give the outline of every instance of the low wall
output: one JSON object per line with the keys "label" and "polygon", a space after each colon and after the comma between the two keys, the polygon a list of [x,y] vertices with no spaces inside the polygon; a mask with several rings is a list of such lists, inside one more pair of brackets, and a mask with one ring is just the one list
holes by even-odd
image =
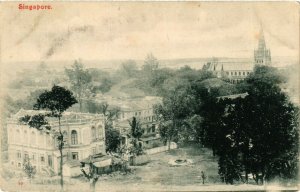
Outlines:
{"label": "low wall", "polygon": [[[145,154],[140,156],[132,157],[130,159],[130,165],[141,165],[150,162],[151,158],[151,156],[150,155],[163,152],[168,151],[168,146],[160,146],[162,147],[158,147],[150,149],[144,150]],[[173,142],[171,142],[170,147],[170,149],[175,149],[177,148],[177,144]]]}
{"label": "low wall", "polygon": [[[149,155],[158,153],[163,152],[168,150],[168,144],[167,146],[163,146],[150,149],[145,150],[144,152]],[[170,147],[170,149],[175,149],[177,148],[177,144],[173,142],[171,142]]]}

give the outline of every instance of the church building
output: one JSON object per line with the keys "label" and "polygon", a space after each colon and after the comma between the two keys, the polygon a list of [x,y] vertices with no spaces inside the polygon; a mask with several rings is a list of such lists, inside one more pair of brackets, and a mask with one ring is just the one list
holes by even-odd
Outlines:
{"label": "church building", "polygon": [[205,65],[203,67],[204,70],[212,71],[214,75],[215,75],[219,78],[222,78],[232,83],[238,83],[244,80],[253,70],[255,65],[271,65],[271,53],[270,49],[267,49],[263,32],[263,30],[261,30],[259,36],[258,47],[254,52],[254,59],[222,59],[212,58],[212,60]]}
{"label": "church building", "polygon": [[267,50],[263,32],[262,29],[260,33],[259,40],[258,49],[254,51],[254,64],[257,65],[270,65],[271,63],[271,54],[270,49],[268,49]]}

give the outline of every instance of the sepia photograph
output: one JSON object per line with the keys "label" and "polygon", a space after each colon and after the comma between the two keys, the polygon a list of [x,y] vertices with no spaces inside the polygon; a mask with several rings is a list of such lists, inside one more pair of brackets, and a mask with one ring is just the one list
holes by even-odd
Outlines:
{"label": "sepia photograph", "polygon": [[299,2],[206,2],[202,1],[188,2],[131,1],[123,2],[83,2],[35,1],[7,2],[1,1],[0,6],[1,31],[0,36],[0,130],[1,145],[0,160],[0,191],[55,191],[59,192],[88,191],[289,191],[300,191],[299,154],[299,15]]}

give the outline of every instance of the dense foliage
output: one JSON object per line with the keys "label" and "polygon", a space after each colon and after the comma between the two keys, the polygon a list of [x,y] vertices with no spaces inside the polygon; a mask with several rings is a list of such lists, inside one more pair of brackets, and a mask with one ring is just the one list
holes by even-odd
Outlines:
{"label": "dense foliage", "polygon": [[[165,143],[171,141],[184,142],[188,140],[193,140],[204,146],[211,148],[214,156],[218,156],[220,178],[225,182],[232,184],[236,181],[248,182],[251,175],[257,183],[261,183],[274,179],[284,180],[285,179],[292,179],[296,180],[298,172],[297,161],[298,163],[298,108],[292,104],[286,94],[282,92],[280,85],[285,82],[285,78],[281,75],[277,69],[265,66],[257,66],[244,82],[233,87],[224,82],[210,78],[198,80],[190,74],[188,75],[181,74],[181,78],[171,82],[163,96],[163,101],[161,105],[156,106],[156,113],[160,120],[160,133],[162,138]],[[219,97],[226,95],[235,94],[240,93],[241,94],[231,97]],[[189,137],[179,137],[190,134],[194,134],[197,138]],[[180,71],[190,71],[186,67]],[[184,91],[180,91],[180,87],[184,87]],[[222,87],[231,87],[229,90]]]}
{"label": "dense foliage", "polygon": [[[46,110],[46,112],[39,113],[31,116],[27,115],[20,118],[20,122],[28,124],[31,127],[41,130],[44,128],[47,130],[52,132],[54,137],[57,139],[59,152],[60,152],[60,173],[61,177],[60,184],[63,191],[63,183],[64,185],[63,178],[63,156],[64,136],[62,132],[61,127],[60,121],[63,113],[65,111],[77,102],[72,92],[62,87],[54,85],[50,91],[46,90],[38,96],[37,100],[33,107],[36,110]],[[48,117],[57,118],[59,123],[58,130],[51,129],[46,118]]]}
{"label": "dense foliage", "polygon": [[130,140],[131,147],[129,149],[131,155],[135,156],[142,155],[143,153],[142,145],[140,143],[140,138],[141,138],[143,134],[143,130],[141,126],[139,121],[138,121],[134,116],[130,122],[129,120],[129,124],[131,128],[129,133],[128,136]]}
{"label": "dense foliage", "polygon": [[[298,126],[298,108],[292,104],[286,94],[282,92],[282,84],[286,83],[288,73],[271,67],[263,66],[256,67],[252,73],[241,83],[235,85],[228,83],[226,79],[218,79],[210,72],[204,69],[196,70],[187,66],[177,69],[163,68],[158,60],[150,53],[145,59],[140,69],[135,61],[131,60],[124,61],[118,71],[112,73],[96,69],[85,69],[81,62],[76,62],[70,69],[66,69],[65,74],[68,78],[67,82],[71,84],[71,87],[80,103],[81,112],[100,113],[105,116],[106,145],[108,151],[116,151],[120,142],[120,133],[114,129],[112,122],[117,118],[120,109],[109,107],[107,103],[96,104],[92,101],[97,94],[117,94],[122,91],[132,97],[138,95],[154,95],[163,97],[162,103],[155,106],[156,117],[159,121],[159,132],[164,143],[169,144],[173,141],[180,143],[189,142],[195,142],[202,146],[211,148],[214,156],[218,159],[219,167],[219,175],[224,182],[232,184],[237,181],[247,182],[251,176],[258,183],[275,179],[297,179],[298,169],[297,163],[299,154],[298,149],[299,139]],[[22,100],[13,101],[9,96],[5,99],[9,113],[15,113],[21,107],[28,109],[37,99],[40,104],[36,105],[36,109],[42,109],[46,108],[52,111],[54,116],[59,117],[62,111],[74,104],[74,100],[59,100],[65,93],[59,96],[48,94],[42,90],[38,90]],[[139,123],[135,118],[130,121],[132,143],[136,148],[135,154],[141,154],[138,143],[142,133]],[[24,117],[23,121],[30,123],[35,127],[41,126],[47,123],[46,119],[39,116],[33,117]],[[61,91],[58,85],[52,92]],[[240,96],[226,97],[234,94],[240,94]],[[41,65],[39,70],[44,70]]]}
{"label": "dense foliage", "polygon": [[76,97],[79,102],[80,108],[80,112],[82,108],[82,99],[87,96],[88,93],[90,89],[89,88],[88,90],[89,86],[90,81],[91,83],[92,77],[88,70],[84,69],[84,68],[83,64],[79,61],[75,61],[73,65],[72,65],[70,69],[66,68],[65,71],[65,72],[69,79],[69,81],[71,84],[71,88],[73,92],[74,92]]}

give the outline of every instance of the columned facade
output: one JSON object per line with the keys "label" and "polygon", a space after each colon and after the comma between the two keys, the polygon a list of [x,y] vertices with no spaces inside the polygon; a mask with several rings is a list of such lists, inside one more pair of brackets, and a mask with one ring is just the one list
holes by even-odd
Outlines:
{"label": "columned facade", "polygon": [[[34,128],[31,128],[27,125],[19,123],[18,119],[23,115],[32,113],[33,112],[20,109],[22,110],[10,119],[7,126],[8,132],[8,143],[9,163],[12,168],[21,169],[23,165],[24,160],[29,159],[32,165],[36,167],[38,172],[45,172],[47,173],[52,172],[56,175],[59,171],[60,153],[59,153],[57,140],[53,134],[43,130],[38,130]],[[65,145],[64,143],[63,155],[64,163],[67,161],[78,161],[94,154],[100,153],[105,154],[105,141],[104,118],[100,115],[75,113],[69,113],[64,115],[61,123],[61,127],[64,137]],[[52,130],[58,130],[57,121],[51,121],[50,123]],[[94,136],[95,130],[97,134]]]}

